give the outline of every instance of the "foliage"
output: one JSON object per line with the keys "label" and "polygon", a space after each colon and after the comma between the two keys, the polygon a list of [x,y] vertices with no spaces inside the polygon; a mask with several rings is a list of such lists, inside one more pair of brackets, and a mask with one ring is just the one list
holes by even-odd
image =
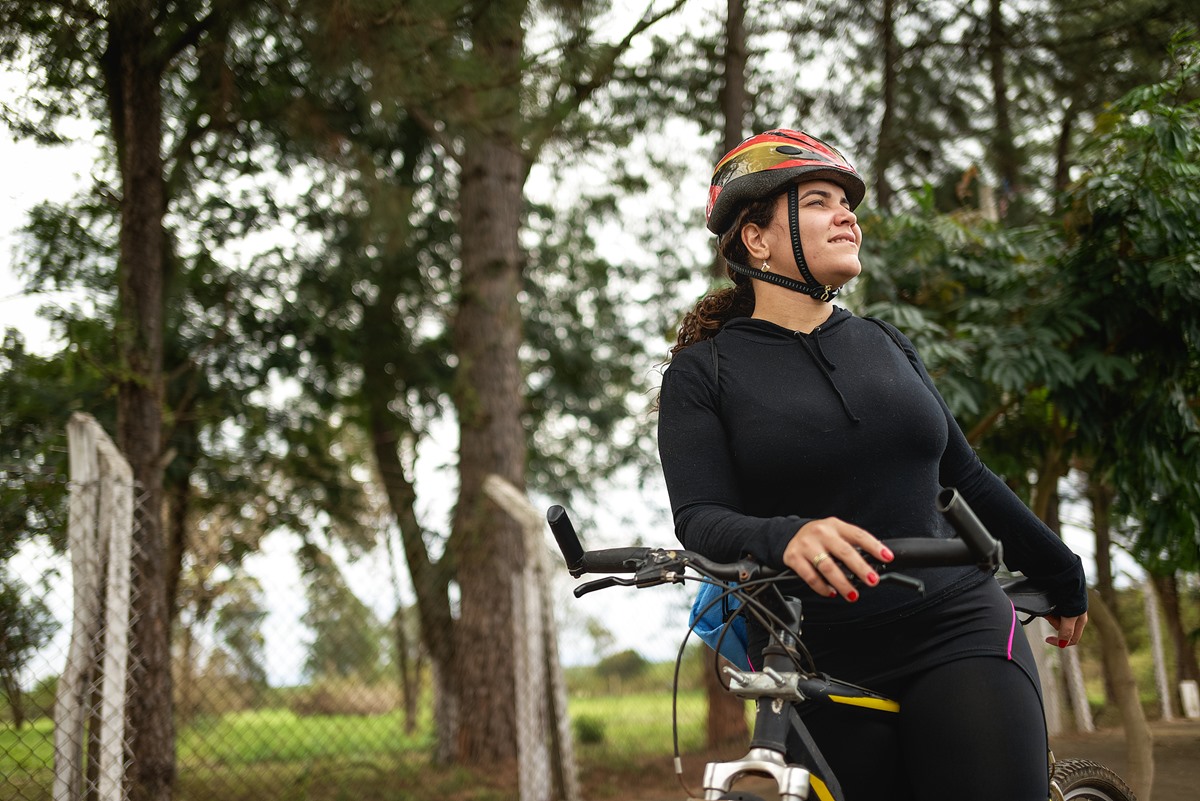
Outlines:
{"label": "foliage", "polygon": [[572,720],[572,729],[576,742],[583,746],[596,745],[603,743],[605,739],[605,719],[588,715],[577,715]]}
{"label": "foliage", "polygon": [[1134,90],[1115,104],[1082,154],[1088,169],[1068,193],[1070,247],[1055,266],[1068,311],[1091,322],[1079,336],[1069,343],[1074,369],[1052,388],[1056,400],[1078,427],[1078,436],[1119,490],[1118,509],[1141,522],[1137,548],[1143,557],[1159,558],[1186,570],[1200,569],[1200,425],[1196,405],[1200,393],[1200,169],[1200,47],[1194,39],[1181,39],[1174,50],[1176,66],[1163,81]]}
{"label": "foliage", "polygon": [[27,584],[18,577],[12,575],[4,564],[0,562],[0,690],[8,704],[15,724],[19,727],[24,724],[26,716],[23,700],[22,676],[25,668],[35,654],[46,645],[58,630],[59,624],[43,600],[44,593],[35,594]]}
{"label": "foliage", "polygon": [[309,544],[302,549],[303,572],[306,579],[306,596],[309,605],[301,620],[313,633],[304,667],[307,675],[314,678],[370,680],[379,677],[381,646],[387,633],[385,627],[347,585],[337,565],[328,554]]}
{"label": "foliage", "polygon": [[627,649],[601,659],[596,668],[598,674],[604,677],[620,679],[620,680],[635,679],[647,670],[649,662],[635,650]]}

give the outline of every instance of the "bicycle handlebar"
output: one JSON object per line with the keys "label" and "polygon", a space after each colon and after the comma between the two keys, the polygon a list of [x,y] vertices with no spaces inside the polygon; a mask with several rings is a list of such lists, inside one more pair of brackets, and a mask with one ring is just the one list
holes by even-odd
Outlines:
{"label": "bicycle handlebar", "polygon": [[559,505],[553,505],[547,512],[547,520],[561,552],[564,557],[568,570],[574,578],[578,578],[584,571],[582,567],[584,551],[574,528],[564,508]]}
{"label": "bicycle handlebar", "polygon": [[[578,578],[586,573],[635,573],[658,564],[692,565],[700,572],[722,579],[739,581],[778,575],[781,571],[761,565],[749,558],[731,563],[714,562],[690,551],[679,549],[657,549],[645,547],[627,547],[585,551],[565,509],[555,504],[547,511],[547,520],[572,576]],[[948,519],[959,535],[958,539],[905,538],[888,540],[887,544],[896,557],[886,565],[891,569],[905,568],[958,566],[976,564],[982,569],[996,569],[1002,560],[1002,546],[986,529],[957,490],[949,488],[941,491],[937,498],[937,508]]]}
{"label": "bicycle handlebar", "polygon": [[958,491],[953,488],[947,488],[940,491],[936,500],[938,511],[945,515],[965,543],[981,567],[998,567],[1002,560],[1002,545],[990,534]]}

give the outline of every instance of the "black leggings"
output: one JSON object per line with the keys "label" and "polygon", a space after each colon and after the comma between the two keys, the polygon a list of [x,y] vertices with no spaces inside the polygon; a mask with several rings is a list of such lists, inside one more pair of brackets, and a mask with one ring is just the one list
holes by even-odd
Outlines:
{"label": "black leggings", "polygon": [[1049,797],[1047,739],[1041,700],[1032,680],[1017,663],[995,656],[972,656],[952,661],[895,684],[873,687],[900,702],[899,714],[831,704],[813,710],[803,718],[842,786],[847,801],[936,801],[967,798],[973,801],[1045,801]]}

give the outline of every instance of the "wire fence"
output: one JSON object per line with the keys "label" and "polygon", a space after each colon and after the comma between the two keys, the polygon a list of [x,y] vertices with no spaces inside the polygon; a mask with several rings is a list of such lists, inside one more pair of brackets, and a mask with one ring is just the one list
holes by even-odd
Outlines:
{"label": "wire fence", "polygon": [[[352,563],[331,550],[329,560],[315,559],[287,537],[263,541],[262,550],[235,567],[206,557],[206,535],[219,554],[221,535],[199,526],[181,575],[171,639],[178,799],[396,797],[396,787],[414,789],[425,781],[435,742],[429,669],[417,641],[413,610],[401,607],[391,582],[379,578],[379,564]],[[100,623],[114,609],[113,583],[123,581],[130,589],[125,602],[136,609],[137,558],[124,579],[114,579],[112,551],[97,545],[84,560],[66,542],[57,518],[35,526],[28,514],[0,568],[0,801],[127,798],[128,779],[119,776],[131,756],[120,713],[114,719],[113,683],[120,661],[129,672],[119,689],[137,694],[144,669],[136,651],[123,651],[111,626]],[[580,763],[619,761],[671,752],[672,664],[649,663],[634,652],[620,652],[593,666],[567,669],[571,731]],[[100,481],[68,481],[60,474],[7,472],[6,490],[24,496],[72,492],[72,515],[84,515],[86,530],[97,531],[106,491]],[[705,707],[699,652],[687,657],[679,706],[682,747],[693,752],[704,746]],[[75,682],[78,710],[64,718],[65,682]],[[86,613],[80,585],[101,603]],[[131,491],[130,515],[143,500]],[[63,773],[65,758],[79,769]]]}

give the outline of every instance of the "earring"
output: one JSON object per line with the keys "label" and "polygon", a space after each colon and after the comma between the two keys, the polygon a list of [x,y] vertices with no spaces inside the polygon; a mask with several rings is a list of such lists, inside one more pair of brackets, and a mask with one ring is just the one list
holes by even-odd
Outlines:
{"label": "earring", "polygon": [[767,261],[764,260],[760,269],[764,272],[769,272],[771,268]]}

